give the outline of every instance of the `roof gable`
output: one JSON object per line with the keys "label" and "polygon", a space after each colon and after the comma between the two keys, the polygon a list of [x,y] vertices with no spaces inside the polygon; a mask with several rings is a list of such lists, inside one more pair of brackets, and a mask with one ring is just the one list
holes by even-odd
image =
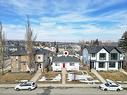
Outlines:
{"label": "roof gable", "polygon": [[90,54],[93,53],[98,53],[101,49],[105,49],[109,54],[113,49],[115,49],[120,53],[122,53],[122,51],[119,47],[111,46],[90,46],[86,47],[86,48]]}
{"label": "roof gable", "polygon": [[51,51],[41,48],[41,49],[36,50],[36,54],[49,54]]}
{"label": "roof gable", "polygon": [[22,56],[27,55],[27,51],[24,49],[20,50],[22,49],[18,50],[12,53],[11,55],[14,56]]}

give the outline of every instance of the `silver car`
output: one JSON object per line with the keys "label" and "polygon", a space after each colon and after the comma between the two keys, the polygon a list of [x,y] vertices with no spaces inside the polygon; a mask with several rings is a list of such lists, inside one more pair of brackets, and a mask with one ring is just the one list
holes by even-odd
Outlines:
{"label": "silver car", "polygon": [[34,82],[30,81],[28,82],[23,82],[17,85],[16,85],[14,89],[17,91],[22,90],[29,90],[30,91],[36,88],[37,88],[37,84]]}

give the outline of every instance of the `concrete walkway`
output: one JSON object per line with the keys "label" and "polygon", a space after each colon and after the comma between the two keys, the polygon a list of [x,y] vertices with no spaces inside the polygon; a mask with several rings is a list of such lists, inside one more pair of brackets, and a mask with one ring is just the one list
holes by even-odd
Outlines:
{"label": "concrete walkway", "polygon": [[38,69],[37,71],[31,80],[32,81],[37,82],[41,75],[41,69]]}
{"label": "concrete walkway", "polygon": [[94,69],[91,69],[91,71],[102,83],[106,83],[106,82],[102,76]]}
{"label": "concrete walkway", "polygon": [[127,74],[127,72],[125,70],[121,69],[119,71],[125,74],[126,76]]}

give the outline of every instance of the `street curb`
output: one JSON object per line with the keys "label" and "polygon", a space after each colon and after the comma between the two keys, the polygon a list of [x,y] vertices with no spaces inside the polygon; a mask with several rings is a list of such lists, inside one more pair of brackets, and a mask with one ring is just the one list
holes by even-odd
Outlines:
{"label": "street curb", "polygon": [[[41,83],[37,84],[38,86],[38,88],[49,88],[47,87],[56,88],[98,88],[100,84],[63,84],[65,85],[61,84],[39,84]],[[18,84],[0,84],[0,88],[13,88]],[[121,86],[124,88],[127,88],[127,84],[125,84]]]}

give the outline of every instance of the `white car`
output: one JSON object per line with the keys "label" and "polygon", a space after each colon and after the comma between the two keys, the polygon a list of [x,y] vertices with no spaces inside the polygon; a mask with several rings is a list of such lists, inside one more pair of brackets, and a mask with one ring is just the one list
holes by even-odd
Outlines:
{"label": "white car", "polygon": [[14,89],[17,91],[22,90],[30,90],[30,91],[36,88],[37,88],[37,84],[34,82],[30,81],[28,82],[23,82],[17,85],[16,85]]}
{"label": "white car", "polygon": [[110,90],[120,91],[124,89],[121,87],[121,85],[114,83],[110,83],[106,82],[108,83],[102,84],[100,85],[99,88],[105,91]]}

